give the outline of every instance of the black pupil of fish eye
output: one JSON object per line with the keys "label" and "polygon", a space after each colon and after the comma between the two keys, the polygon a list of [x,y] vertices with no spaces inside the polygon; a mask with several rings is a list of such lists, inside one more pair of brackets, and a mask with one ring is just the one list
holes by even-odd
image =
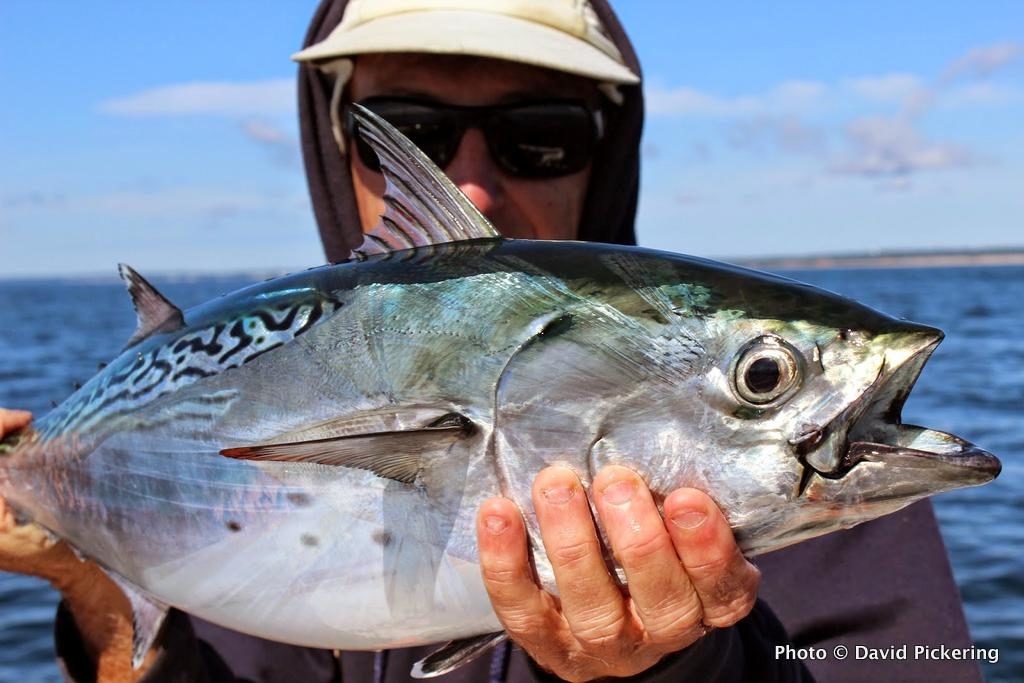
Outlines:
{"label": "black pupil of fish eye", "polygon": [[773,358],[764,357],[754,361],[746,368],[745,381],[750,391],[760,394],[768,393],[777,388],[781,379],[782,371],[779,361]]}

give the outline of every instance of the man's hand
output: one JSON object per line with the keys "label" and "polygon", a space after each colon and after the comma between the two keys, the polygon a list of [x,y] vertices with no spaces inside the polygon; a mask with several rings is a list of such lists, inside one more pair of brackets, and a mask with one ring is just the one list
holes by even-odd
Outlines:
{"label": "man's hand", "polygon": [[[37,576],[56,583],[67,575],[67,569],[81,563],[76,560],[66,545],[55,541],[41,528],[33,524],[18,525],[13,512],[8,508],[4,500],[0,497],[0,570]],[[29,425],[33,416],[27,411],[0,409],[0,439]]]}
{"label": "man's hand", "polygon": [[592,496],[616,559],[627,575],[628,595],[621,590],[606,567],[584,489],[572,470],[549,466],[534,479],[533,500],[545,549],[554,571],[560,597],[556,598],[538,586],[529,563],[526,529],[517,506],[506,498],[493,498],[481,505],[477,531],[483,577],[495,611],[511,637],[542,667],[567,681],[583,681],[608,676],[630,676],[650,668],[664,656],[693,644],[712,627],[729,627],[747,615],[755,603],[760,577],[758,570],[743,557],[723,516],[711,499],[695,489],[678,489],[665,499],[663,520],[646,485],[637,474],[626,468],[612,466],[602,469],[592,484]]}
{"label": "man's hand", "polygon": [[[13,513],[0,497],[0,570],[30,575],[47,580],[62,593],[74,618],[86,649],[96,664],[96,680],[133,681],[143,674],[147,663],[137,671],[131,669],[132,620],[129,601],[112,580],[94,563],[78,559],[66,542],[55,540],[36,524],[18,524]],[[28,426],[32,418],[31,413],[0,408],[0,438]]]}
{"label": "man's hand", "polygon": [[30,412],[18,410],[11,410],[0,408],[0,441],[6,435],[24,428],[31,422],[32,416]]}

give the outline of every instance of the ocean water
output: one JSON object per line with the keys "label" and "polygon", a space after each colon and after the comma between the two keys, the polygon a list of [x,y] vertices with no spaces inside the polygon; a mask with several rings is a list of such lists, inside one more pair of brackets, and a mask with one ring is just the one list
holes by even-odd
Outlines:
{"label": "ocean water", "polygon": [[[892,314],[939,327],[948,335],[928,364],[903,412],[906,421],[958,434],[1002,457],[1004,468],[1000,478],[987,486],[944,494],[934,500],[974,640],[979,647],[999,649],[998,663],[982,665],[988,681],[1024,681],[1024,267],[894,270],[846,270],[794,272],[785,274],[853,297]],[[135,327],[134,314],[119,281],[0,281],[0,406],[28,409],[40,415],[69,394],[75,381],[84,382],[123,345]],[[59,680],[52,653],[52,623],[57,597],[42,581],[0,573],[0,682]],[[205,278],[183,281],[153,280],[162,291],[183,309],[252,282],[251,277]]]}

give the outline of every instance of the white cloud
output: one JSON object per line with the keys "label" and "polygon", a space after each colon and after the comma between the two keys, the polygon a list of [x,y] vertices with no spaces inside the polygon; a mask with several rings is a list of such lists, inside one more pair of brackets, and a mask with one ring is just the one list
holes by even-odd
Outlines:
{"label": "white cloud", "polygon": [[[912,187],[911,179],[922,172],[969,167],[977,162],[980,156],[966,145],[932,138],[921,133],[921,123],[937,108],[984,107],[1014,105],[1024,101],[1024,88],[1001,81],[980,81],[1010,64],[1024,53],[1024,44],[1005,42],[972,48],[952,62],[943,72],[930,78],[903,71],[863,75],[830,83],[789,79],[761,93],[724,96],[687,87],[670,88],[647,86],[648,108],[653,115],[699,117],[724,120],[726,140],[735,148],[762,154],[780,153],[814,156],[827,160],[821,171],[876,179],[878,190],[903,191]],[[838,143],[837,132],[841,131],[843,154],[828,153],[830,137]],[[890,111],[881,115],[875,113],[880,107]]]}
{"label": "white cloud", "polygon": [[989,84],[972,84],[953,91],[949,86],[950,80],[985,78],[1014,61],[1024,53],[1024,45],[1012,41],[972,48],[948,65],[938,79],[934,80],[903,72],[861,75],[832,84],[796,79],[787,80],[762,93],[731,96],[725,96],[685,86],[667,87],[657,84],[649,84],[645,91],[648,112],[654,116],[683,116],[717,118],[754,117],[768,115],[805,114],[826,106],[837,100],[826,96],[845,93],[849,97],[878,102],[898,103],[908,115],[917,116],[930,109],[947,97],[956,101],[957,106],[1001,103],[1014,99],[1019,93],[1011,88]]}
{"label": "white cloud", "polygon": [[7,210],[30,210],[58,208],[66,204],[67,198],[63,193],[57,192],[31,191],[0,196],[0,208]]}
{"label": "white cloud", "polygon": [[169,188],[147,189],[129,189],[78,195],[16,195],[4,198],[2,204],[6,212],[19,215],[19,219],[34,215],[56,216],[65,219],[77,220],[84,214],[105,216],[114,219],[122,218],[133,219],[187,221],[196,218],[213,218],[250,212],[263,214],[273,211],[307,211],[309,199],[303,194],[265,193],[216,189],[217,188],[181,186]]}
{"label": "white cloud", "polygon": [[901,117],[863,117],[851,121],[846,127],[846,136],[851,151],[844,157],[833,163],[831,169],[835,173],[877,177],[896,176],[907,176],[919,171],[956,168],[971,165],[974,156],[966,148],[959,145],[926,140],[913,126],[909,120]]}
{"label": "white cloud", "polygon": [[98,212],[131,217],[161,217],[169,215],[223,215],[258,210],[267,206],[269,200],[261,195],[187,187],[152,191],[118,191],[81,197],[69,208],[83,211]]}
{"label": "white cloud", "polygon": [[763,115],[736,123],[729,130],[728,137],[734,147],[757,152],[763,152],[775,150],[791,154],[815,154],[824,150],[826,142],[825,134],[820,128],[806,124],[794,115],[775,116]]}
{"label": "white cloud", "polygon": [[265,149],[274,163],[284,167],[297,168],[300,155],[299,143],[295,137],[279,126],[265,120],[257,119],[248,119],[240,123],[243,134],[249,139]]}
{"label": "white cloud", "polygon": [[241,123],[243,133],[249,138],[260,143],[275,144],[291,141],[292,139],[283,129],[269,122],[256,119],[249,119]]}
{"label": "white cloud", "polygon": [[986,82],[979,82],[952,88],[942,97],[942,106],[953,107],[986,106],[995,106],[1013,103],[1024,99],[1024,94],[1018,89],[1009,86]]}
{"label": "white cloud", "polygon": [[910,178],[906,176],[895,176],[881,179],[876,187],[883,192],[905,192],[912,189],[912,182]]}
{"label": "white cloud", "polygon": [[194,115],[198,114],[236,116],[267,116],[292,113],[296,108],[295,80],[290,78],[245,82],[194,82],[155,87],[122,97],[105,100],[97,106],[100,111],[115,115],[134,116]]}
{"label": "white cloud", "polygon": [[885,75],[867,76],[850,79],[844,82],[844,86],[850,91],[861,97],[870,100],[901,103],[908,97],[922,89],[924,85],[918,77],[911,74],[901,73],[894,73]]}
{"label": "white cloud", "polygon": [[813,104],[820,100],[826,93],[828,89],[826,85],[819,82],[798,80],[789,80],[781,83],[768,93],[766,100],[771,106],[782,108]]}
{"label": "white cloud", "polygon": [[948,65],[942,74],[941,81],[946,82],[960,78],[984,78],[1013,61],[1024,52],[1024,47],[1020,43],[1010,42],[1003,42],[971,49]]}
{"label": "white cloud", "polygon": [[649,86],[645,92],[646,108],[651,115],[694,115],[717,116],[723,115],[729,110],[729,105],[721,98],[686,87],[668,89],[657,86]]}
{"label": "white cloud", "polygon": [[751,116],[768,113],[779,113],[804,110],[815,105],[821,101],[827,89],[824,84],[811,81],[792,80],[781,83],[769,91],[756,95],[733,97],[724,97],[687,87],[667,88],[657,85],[649,85],[645,92],[646,106],[649,113],[656,116],[689,116],[724,117]]}

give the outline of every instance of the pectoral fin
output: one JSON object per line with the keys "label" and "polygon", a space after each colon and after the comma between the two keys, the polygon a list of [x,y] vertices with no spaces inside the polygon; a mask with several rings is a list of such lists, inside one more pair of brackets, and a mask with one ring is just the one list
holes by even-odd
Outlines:
{"label": "pectoral fin", "polygon": [[293,442],[262,444],[229,448],[220,451],[222,456],[244,460],[292,462],[303,462],[369,470],[378,476],[408,484],[414,483],[432,454],[442,452],[472,431],[472,423],[462,415],[449,414],[420,429],[351,435]]}
{"label": "pectoral fin", "polygon": [[411,672],[411,677],[419,679],[433,678],[447,673],[461,667],[508,638],[507,632],[501,631],[449,642],[423,659],[415,663]]}

